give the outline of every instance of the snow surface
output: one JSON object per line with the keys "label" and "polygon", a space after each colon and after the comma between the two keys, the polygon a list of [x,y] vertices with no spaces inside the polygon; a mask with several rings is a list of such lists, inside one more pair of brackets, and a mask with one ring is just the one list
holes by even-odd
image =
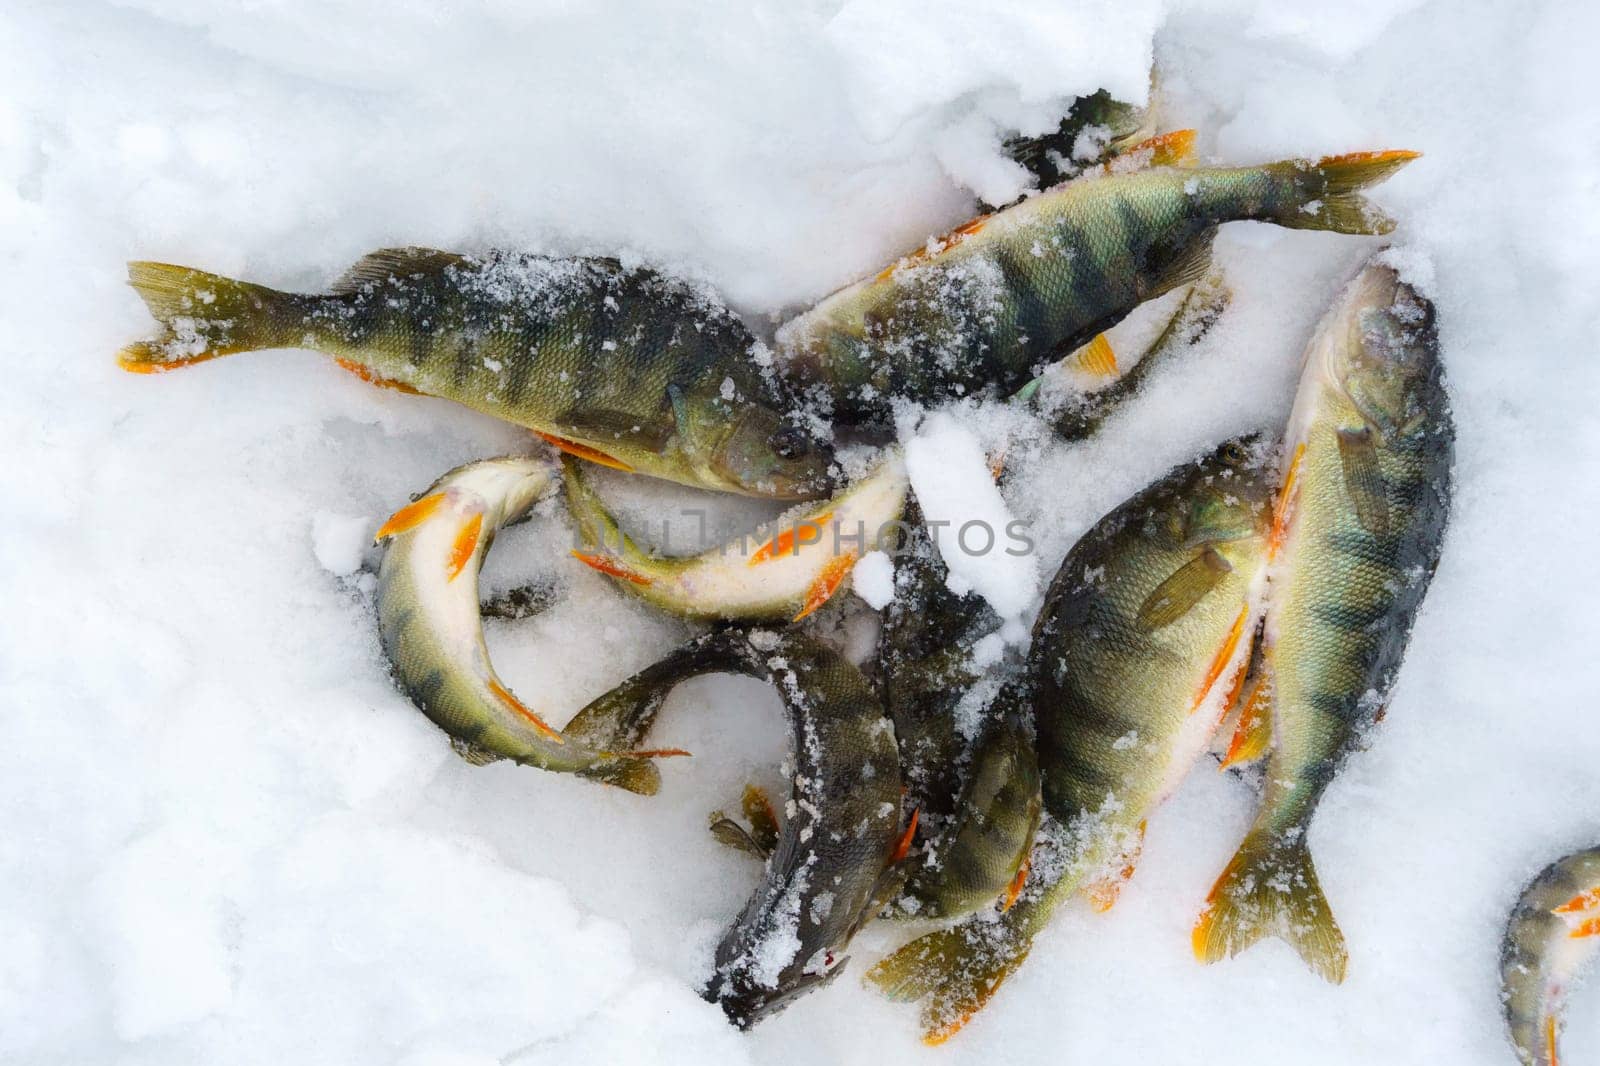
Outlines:
{"label": "snow surface", "polygon": [[[1592,57],[1600,13],[1582,3],[1051,0],[986,9],[964,2],[427,3],[23,0],[0,11],[0,403],[11,459],[0,467],[0,714],[8,741],[0,750],[0,1060],[11,1062],[477,1064],[503,1062],[1507,1063],[1494,968],[1503,920],[1524,880],[1553,858],[1600,839],[1596,517],[1600,83]],[[1347,983],[1327,987],[1276,942],[1209,969],[1193,962],[1187,936],[1195,909],[1250,818],[1249,788],[1202,766],[1151,824],[1141,868],[1110,915],[1063,912],[991,1007],[943,1050],[915,1042],[915,1013],[860,987],[858,973],[906,932],[879,924],[856,939],[850,972],[745,1037],[692,991],[760,871],[705,833],[705,815],[753,779],[775,788],[784,739],[776,696],[753,680],[701,678],[674,694],[657,735],[697,755],[663,764],[663,793],[648,799],[517,766],[468,767],[387,682],[366,594],[367,528],[453,464],[522,447],[524,434],[448,404],[373,389],[309,352],[253,354],[151,379],[120,373],[112,355],[151,324],[122,277],[127,258],[165,259],[287,287],[320,288],[367,250],[397,244],[619,254],[708,282],[761,326],[963,221],[975,192],[1003,201],[1022,181],[994,147],[1004,129],[1044,129],[1067,97],[1101,87],[1137,95],[1155,56],[1168,126],[1198,126],[1204,155],[1238,162],[1390,146],[1427,153],[1380,192],[1408,260],[1431,267],[1459,427],[1457,515],[1387,721],[1330,792],[1311,833],[1320,871],[1353,952]],[[1171,465],[1238,431],[1283,420],[1307,330],[1374,241],[1234,224],[1217,243],[1237,299],[1217,328],[1088,443],[1043,449],[1008,488],[1007,504],[1037,535],[1041,579],[1096,517]],[[549,513],[501,538],[487,583],[556,582],[563,599],[543,616],[488,627],[501,675],[557,721],[686,634],[563,556],[568,535]],[[1572,998],[1565,1049],[1570,1062],[1600,1061],[1600,980]]]}

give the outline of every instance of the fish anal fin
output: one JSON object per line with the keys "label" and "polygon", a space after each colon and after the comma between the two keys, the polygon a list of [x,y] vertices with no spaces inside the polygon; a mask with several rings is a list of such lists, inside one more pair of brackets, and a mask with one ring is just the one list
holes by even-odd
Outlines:
{"label": "fish anal fin", "polygon": [[1274,691],[1270,663],[1263,658],[1254,677],[1248,684],[1237,721],[1228,749],[1218,769],[1224,770],[1254,761],[1267,753],[1271,746],[1273,734],[1272,707]]}
{"label": "fish anal fin", "polygon": [[817,577],[813,580],[801,609],[791,621],[798,622],[810,615],[826,603],[838,589],[850,573],[858,557],[856,552],[852,551],[838,556],[825,565]]}
{"label": "fish anal fin", "polygon": [[364,256],[349,267],[329,288],[329,293],[341,295],[353,294],[395,278],[410,277],[436,273],[465,261],[466,257],[459,254],[421,247],[402,247],[377,250]]}
{"label": "fish anal fin", "polygon": [[1141,605],[1137,615],[1137,623],[1146,630],[1154,630],[1174,623],[1185,615],[1233,569],[1224,557],[1213,548],[1208,546],[1176,570],[1152,590]]}
{"label": "fish anal fin", "polygon": [[425,395],[420,390],[406,383],[383,377],[364,365],[344,358],[335,358],[336,364],[367,383],[411,395]]}
{"label": "fish anal fin", "polygon": [[1115,378],[1120,371],[1114,351],[1105,333],[1100,333],[1092,340],[1074,351],[1064,362],[1066,366],[1101,379]]}

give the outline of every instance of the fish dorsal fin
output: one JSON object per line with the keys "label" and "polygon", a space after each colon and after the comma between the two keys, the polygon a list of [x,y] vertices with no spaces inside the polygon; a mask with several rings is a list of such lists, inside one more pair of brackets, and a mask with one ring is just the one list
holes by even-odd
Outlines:
{"label": "fish dorsal fin", "polygon": [[455,253],[421,247],[408,247],[381,249],[365,255],[344,272],[330,287],[330,293],[344,295],[358,292],[371,285],[376,284],[398,277],[408,277],[436,273],[465,261],[466,257]]}

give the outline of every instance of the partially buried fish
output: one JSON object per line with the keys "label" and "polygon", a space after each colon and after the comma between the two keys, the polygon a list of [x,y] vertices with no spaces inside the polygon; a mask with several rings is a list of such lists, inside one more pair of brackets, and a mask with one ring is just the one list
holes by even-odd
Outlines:
{"label": "partially buried fish", "polygon": [[[1235,220],[1264,221],[1291,228],[1365,234],[1389,232],[1394,223],[1359,193],[1416,157],[1411,151],[1383,151],[1234,168],[1192,168],[1164,165],[1185,158],[1193,131],[1178,131],[1097,171],[991,215],[976,218],[864,280],[835,293],[780,328],[776,336],[778,368],[788,384],[830,413],[837,425],[882,431],[892,426],[896,400],[928,404],[992,390],[1006,396],[1022,388],[1045,364],[1062,357],[1118,322],[1138,304],[1202,277],[1218,225]],[[1136,170],[1142,160],[1158,165]]]}
{"label": "partially buried fish", "polygon": [[532,430],[568,452],[609,466],[705,488],[773,498],[815,498],[830,489],[831,448],[791,418],[768,373],[758,365],[759,346],[739,319],[707,292],[647,269],[624,267],[615,260],[493,253],[480,257],[416,248],[377,251],[356,263],[325,295],[291,294],[178,266],[147,262],[129,263],[129,279],[163,329],[158,339],[129,345],[119,355],[124,368],[142,373],[168,370],[232,353],[268,348],[310,348],[333,355],[343,366],[371,382],[453,400]]}
{"label": "partially buried fish", "polygon": [[693,556],[660,556],[642,549],[621,528],[575,463],[567,463],[566,500],[585,547],[572,553],[589,567],[615,578],[618,587],[672,613],[688,618],[731,621],[798,621],[812,614],[848,584],[855,562],[895,532],[907,497],[908,479],[899,452],[891,451],[868,473],[825,502],[797,507],[774,520],[758,538],[741,537]]}
{"label": "partially buried fish", "polygon": [[[1002,151],[1031,174],[1038,190],[1046,190],[1113,156],[1128,150],[1151,136],[1156,128],[1153,110],[1115,99],[1104,89],[1075,99],[1055,128],[1038,135],[1011,137],[1002,144]],[[989,204],[988,209],[996,210],[1009,205]]]}
{"label": "partially buried fish", "polygon": [[1510,914],[1501,949],[1501,993],[1508,1030],[1519,1060],[1526,1066],[1558,1066],[1557,1048],[1565,996],[1600,946],[1600,847],[1569,854],[1543,870],[1524,890]]}
{"label": "partially buried fish", "polygon": [[784,806],[789,814],[767,858],[764,880],[715,950],[715,970],[702,995],[720,1005],[732,1023],[744,1029],[836,976],[845,962],[840,953],[881,901],[883,880],[905,835],[901,828],[901,784],[893,728],[865,677],[838,653],[800,631],[722,630],[702,637],[585,708],[568,726],[568,735],[597,745],[632,746],[641,743],[671,687],[686,676],[717,671],[742,673],[772,682],[781,696],[790,730],[793,792]]}
{"label": "partially buried fish", "polygon": [[655,793],[661,780],[650,756],[687,753],[676,751],[635,752],[598,749],[564,736],[516,697],[499,679],[489,659],[479,616],[478,570],[499,529],[522,516],[552,486],[557,467],[552,458],[495,458],[473,463],[447,473],[416,501],[402,508],[378,530],[378,539],[388,541],[380,567],[377,600],[381,642],[399,686],[451,739],[457,750],[471,761],[481,763],[504,759],[555,771],[572,772],[639,793]]}
{"label": "partially buried fish", "polygon": [[998,916],[978,914],[961,925],[927,934],[883,959],[867,977],[894,999],[925,1002],[921,1016],[927,1043],[942,1042],[963,1026],[1027,957],[1035,937],[1059,905],[1086,889],[1101,908],[1109,906],[1139,852],[1145,821],[1206,749],[1248,657],[1249,636],[1260,597],[1271,515],[1271,463],[1259,444],[1239,439],[1174,470],[1103,517],[1069,552],[1053,580],[1033,632],[1027,667],[1046,817],[1017,904]]}
{"label": "partially buried fish", "polygon": [[950,589],[947,570],[914,499],[907,506],[904,540],[897,546],[894,598],[885,610],[878,648],[878,671],[885,704],[895,724],[908,809],[917,813],[917,843],[907,857],[907,880],[888,914],[899,917],[953,918],[1014,896],[1040,815],[1039,785],[1031,721],[1017,669],[999,655],[1001,619],[975,592]]}
{"label": "partially buried fish", "polygon": [[1207,963],[1232,955],[1271,934],[1288,940],[1311,968],[1332,982],[1342,981],[1348,960],[1345,941],[1318,882],[1307,835],[1319,801],[1348,755],[1359,747],[1387,707],[1417,613],[1439,560],[1450,504],[1454,430],[1442,374],[1433,306],[1387,265],[1375,260],[1338,297],[1311,339],[1286,438],[1286,472],[1279,498],[1261,660],[1260,711],[1272,730],[1265,791],[1255,823],[1212,890],[1192,935],[1196,955]]}

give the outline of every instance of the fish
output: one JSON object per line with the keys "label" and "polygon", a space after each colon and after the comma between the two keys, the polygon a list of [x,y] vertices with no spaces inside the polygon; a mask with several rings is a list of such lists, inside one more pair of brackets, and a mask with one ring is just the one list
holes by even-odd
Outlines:
{"label": "fish", "polygon": [[161,373],[233,353],[269,348],[308,348],[324,352],[368,382],[455,401],[530,430],[567,452],[597,463],[701,488],[779,499],[813,499],[832,491],[832,445],[807,427],[759,361],[766,356],[741,320],[705,290],[646,268],[627,268],[612,258],[560,258],[503,252],[472,256],[421,248],[383,249],[362,258],[323,295],[294,294],[165,263],[131,262],[128,279],[163,329],[157,338],[123,347],[118,362],[130,372]]}
{"label": "fish", "polygon": [[1320,799],[1349,755],[1363,745],[1387,707],[1416,616],[1439,561],[1450,508],[1454,429],[1441,365],[1434,306],[1380,258],[1370,261],[1334,301],[1311,337],[1285,440],[1284,473],[1275,517],[1261,660],[1263,711],[1272,731],[1261,806],[1251,829],[1212,890],[1192,932],[1195,954],[1206,963],[1234,955],[1270,934],[1287,940],[1312,970],[1335,984],[1343,980],[1348,962],[1347,945],[1319,884],[1307,835]]}
{"label": "fish", "polygon": [[451,740],[458,753],[477,765],[503,759],[548,770],[573,773],[641,794],[655,794],[661,779],[652,757],[687,754],[678,750],[630,751],[598,749],[566,737],[525,704],[499,679],[489,658],[481,624],[478,585],[479,569],[499,529],[525,515],[536,501],[552,489],[559,466],[548,456],[487,459],[453,469],[434,483],[426,493],[399,510],[378,529],[377,539],[386,543],[379,569],[377,599],[380,642],[398,686]]}
{"label": "fish", "polygon": [[1012,887],[1029,851],[1041,806],[1029,710],[1019,702],[1012,664],[989,661],[1003,621],[976,592],[956,592],[947,585],[948,572],[913,496],[907,505],[901,542],[896,547],[895,596],[885,609],[877,654],[877,672],[886,707],[895,725],[908,809],[918,813],[917,840],[907,857],[907,878],[887,914],[897,918],[954,918],[995,902]]}
{"label": "fish", "polygon": [[1600,846],[1567,855],[1542,870],[1524,889],[1509,916],[1500,955],[1501,994],[1509,1036],[1522,1066],[1556,1066],[1565,994],[1578,981],[1600,943]]}
{"label": "fish", "polygon": [[902,829],[901,780],[893,726],[866,676],[836,651],[803,631],[727,628],[704,635],[578,713],[567,732],[595,743],[629,747],[642,742],[670,688],[685,676],[712,671],[741,673],[771,682],[781,696],[790,732],[793,792],[782,806],[788,815],[766,860],[764,879],[715,949],[713,974],[702,990],[703,998],[720,1005],[732,1025],[745,1030],[837,977],[847,960],[842,955],[854,933],[875,913],[908,834]]}
{"label": "fish", "polygon": [[1058,906],[1083,892],[1105,910],[1136,862],[1145,823],[1205,751],[1249,657],[1248,637],[1260,608],[1271,527],[1274,453],[1265,440],[1242,436],[1176,468],[1102,517],[1069,551],[1051,582],[1034,628],[1025,666],[1044,806],[1026,877],[1013,906],[998,914],[976,914],[961,924],[924,935],[886,957],[870,970],[866,979],[896,1001],[923,1002],[921,1020],[925,1042],[939,1044],[957,1033],[1026,959],[1035,937]]}
{"label": "fish", "polygon": [[1220,272],[1214,271],[1182,291],[1170,316],[1130,369],[1122,370],[1104,333],[1048,370],[1046,376],[1058,380],[1065,376],[1061,371],[1086,372],[1098,383],[1092,389],[1059,395],[1064,389],[1040,390],[1044,378],[1037,378],[1017,394],[1017,400],[1032,400],[1036,409],[1053,428],[1058,441],[1077,442],[1092,436],[1113,413],[1138,394],[1152,373],[1195,344],[1209,332],[1232,301],[1232,292]]}
{"label": "fish", "polygon": [[1409,151],[1381,151],[1232,168],[1178,167],[1192,145],[1192,131],[1177,131],[1096,171],[992,215],[978,216],[869,277],[844,288],[782,325],[776,333],[776,369],[795,395],[804,397],[838,426],[858,429],[866,434],[892,431],[896,402],[934,404],[965,396],[1015,393],[1043,368],[1107,330],[1142,302],[1202,278],[1208,268],[1216,228],[1229,221],[1256,220],[1293,228],[1359,234],[1388,233],[1395,223],[1361,195],[1361,190],[1388,177],[1418,155]]}
{"label": "fish", "polygon": [[[1086,96],[1075,98],[1055,128],[1039,135],[1010,137],[1002,145],[1003,153],[1024,168],[1034,178],[1037,190],[1046,190],[1149,139],[1155,132],[1154,110],[1115,99],[1106,89]],[[984,204],[990,210],[998,210],[1010,204]]]}
{"label": "fish", "polygon": [[855,562],[896,533],[909,485],[903,458],[893,449],[875,467],[826,502],[800,505],[772,521],[755,538],[744,536],[692,556],[671,557],[653,554],[640,547],[623,531],[575,462],[567,462],[566,500],[582,545],[571,552],[580,562],[613,578],[617,587],[664,610],[692,620],[797,622],[811,615],[849,584]]}

